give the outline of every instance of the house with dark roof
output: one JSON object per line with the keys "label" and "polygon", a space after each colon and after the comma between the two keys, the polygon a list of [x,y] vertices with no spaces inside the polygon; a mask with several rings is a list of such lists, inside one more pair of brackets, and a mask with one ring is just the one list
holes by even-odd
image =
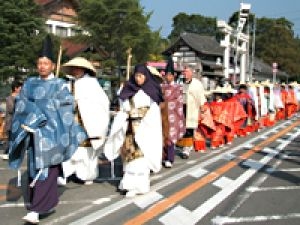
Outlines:
{"label": "house with dark roof", "polygon": [[172,56],[175,64],[177,64],[178,70],[183,70],[184,66],[189,65],[193,65],[196,71],[195,76],[202,80],[206,89],[210,89],[215,87],[217,81],[223,78],[223,68],[222,61],[224,48],[220,46],[218,42],[215,37],[209,36],[204,36],[197,34],[193,33],[189,33],[183,32],[172,45],[162,52],[163,55],[168,56]]}
{"label": "house with dark roof", "polygon": [[[272,66],[264,62],[260,59],[255,57],[253,61],[253,79],[256,80],[261,81],[269,79],[269,80],[273,80],[273,75],[274,75]],[[279,70],[276,73],[276,78],[287,83],[288,83],[289,76],[286,72]]]}
{"label": "house with dark roof", "polygon": [[[179,69],[183,69],[185,65],[194,65],[196,72],[195,76],[201,79],[206,89],[214,89],[218,81],[224,78],[223,62],[224,54],[224,49],[216,39],[214,36],[205,36],[193,33],[183,32],[174,43],[161,53],[166,56],[172,56],[174,61]],[[272,67],[261,60],[257,58],[254,58],[253,65],[252,80],[264,80],[268,79],[272,80],[273,74]],[[229,79],[233,82],[233,79],[239,80],[239,64],[237,70],[237,74],[235,74],[234,65],[234,55],[230,54],[230,75]],[[278,71],[277,75],[281,80],[286,79],[288,75],[282,71]]]}

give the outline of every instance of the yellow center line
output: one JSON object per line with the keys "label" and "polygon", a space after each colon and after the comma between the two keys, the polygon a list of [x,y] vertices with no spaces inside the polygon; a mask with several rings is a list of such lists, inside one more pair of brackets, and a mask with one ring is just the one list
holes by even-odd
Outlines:
{"label": "yellow center line", "polygon": [[231,161],[215,170],[211,172],[197,181],[187,186],[179,191],[168,197],[156,203],[147,210],[143,212],[124,223],[124,225],[139,225],[143,224],[157,216],[165,211],[186,197],[192,194],[192,193],[210,183],[231,169],[236,166],[243,160],[247,159],[257,152],[262,150],[266,146],[285,134],[295,127],[300,125],[299,119],[298,121],[289,126],[258,144],[247,151],[239,157],[239,160]]}

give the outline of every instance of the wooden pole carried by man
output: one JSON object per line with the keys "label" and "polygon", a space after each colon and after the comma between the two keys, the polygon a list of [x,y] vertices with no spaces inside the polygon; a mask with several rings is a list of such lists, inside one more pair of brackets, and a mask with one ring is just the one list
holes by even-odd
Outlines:
{"label": "wooden pole carried by man", "polygon": [[128,48],[126,52],[127,54],[127,60],[126,75],[126,80],[130,79],[129,78],[131,66],[132,53],[131,55],[132,48]]}
{"label": "wooden pole carried by man", "polygon": [[62,51],[62,45],[60,44],[58,55],[56,69],[56,75],[55,73],[56,77],[59,77],[60,68],[61,66],[60,67],[61,63]]}

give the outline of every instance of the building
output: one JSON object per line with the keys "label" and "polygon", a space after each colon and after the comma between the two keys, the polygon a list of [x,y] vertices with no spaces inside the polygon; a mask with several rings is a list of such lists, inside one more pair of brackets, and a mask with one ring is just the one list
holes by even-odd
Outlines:
{"label": "building", "polygon": [[40,6],[42,14],[46,19],[46,26],[48,32],[56,35],[62,37],[67,37],[74,36],[79,30],[76,19],[77,15],[76,11],[79,5],[79,1],[75,0],[35,0],[36,4]]}
{"label": "building", "polygon": [[193,65],[196,71],[197,77],[201,79],[206,89],[214,89],[218,80],[224,78],[222,61],[224,48],[220,46],[218,42],[215,37],[209,36],[202,36],[198,34],[183,32],[180,36],[175,42],[162,53],[164,55],[173,57],[174,63],[176,63],[179,70],[183,69],[185,65]]}
{"label": "building", "polygon": [[[182,70],[185,65],[194,65],[196,71],[199,72],[195,75],[202,80],[202,81],[206,90],[214,89],[219,81],[225,78],[223,62],[224,54],[224,49],[216,39],[215,37],[209,36],[204,36],[197,34],[183,32],[180,36],[174,43],[165,50],[162,54],[168,56],[172,56],[174,61],[177,65],[177,68]],[[257,58],[254,58],[253,63],[252,80],[273,80],[273,72],[272,67],[261,60]],[[235,79],[239,84],[239,74],[240,70],[238,61],[237,71],[235,70],[234,59],[234,55],[230,53],[229,68],[229,80],[233,83]],[[287,81],[289,75],[279,70],[276,75],[279,80]]]}
{"label": "building", "polygon": [[[77,12],[79,5],[79,0],[34,0],[36,4],[40,6],[41,13],[46,19],[46,29],[48,32],[60,37],[61,37],[61,43],[64,53],[67,57],[72,58],[83,52],[91,52],[95,53],[96,49],[89,45],[85,43],[76,43],[69,38],[70,37],[74,36],[80,32],[83,32],[78,25],[77,18]],[[97,61],[93,61],[94,66],[99,69],[101,63]],[[97,50],[104,55],[108,53],[101,50]]]}

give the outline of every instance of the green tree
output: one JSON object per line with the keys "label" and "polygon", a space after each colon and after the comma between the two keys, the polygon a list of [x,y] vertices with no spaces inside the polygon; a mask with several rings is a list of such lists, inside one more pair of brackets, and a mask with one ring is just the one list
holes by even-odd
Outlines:
{"label": "green tree", "polygon": [[178,13],[173,19],[173,23],[172,25],[173,29],[171,33],[168,37],[171,41],[175,40],[179,37],[182,32],[187,32],[196,33],[202,35],[206,35],[217,36],[218,32],[216,25],[216,18],[214,17],[205,17],[201,15],[195,14],[190,15],[183,13]]}
{"label": "green tree", "polygon": [[299,45],[297,41],[294,37],[294,33],[292,28],[293,24],[289,21],[284,18],[274,19],[265,18],[257,19],[256,40],[256,55],[263,60],[269,64],[272,64],[272,62],[277,62],[280,69],[284,71],[293,76],[300,75],[300,67],[299,63],[300,51]]}
{"label": "green tree", "polygon": [[9,76],[13,76],[19,74],[25,69],[27,70],[33,68],[35,61],[37,49],[37,45],[40,41],[39,38],[44,31],[44,21],[39,14],[38,8],[33,0],[6,0],[0,2],[0,31],[0,74],[3,81]]}
{"label": "green tree", "polygon": [[160,37],[157,32],[152,32],[147,24],[152,13],[145,13],[138,0],[121,0],[117,1],[105,0],[83,0],[81,2],[78,14],[78,20],[82,29],[86,31],[88,35],[81,36],[80,40],[91,44],[99,52],[105,52],[108,54],[101,54],[101,60],[104,67],[114,67],[118,65],[126,65],[126,51],[128,48],[132,48],[132,63],[143,62],[149,59],[149,53],[156,53],[160,45]]}

